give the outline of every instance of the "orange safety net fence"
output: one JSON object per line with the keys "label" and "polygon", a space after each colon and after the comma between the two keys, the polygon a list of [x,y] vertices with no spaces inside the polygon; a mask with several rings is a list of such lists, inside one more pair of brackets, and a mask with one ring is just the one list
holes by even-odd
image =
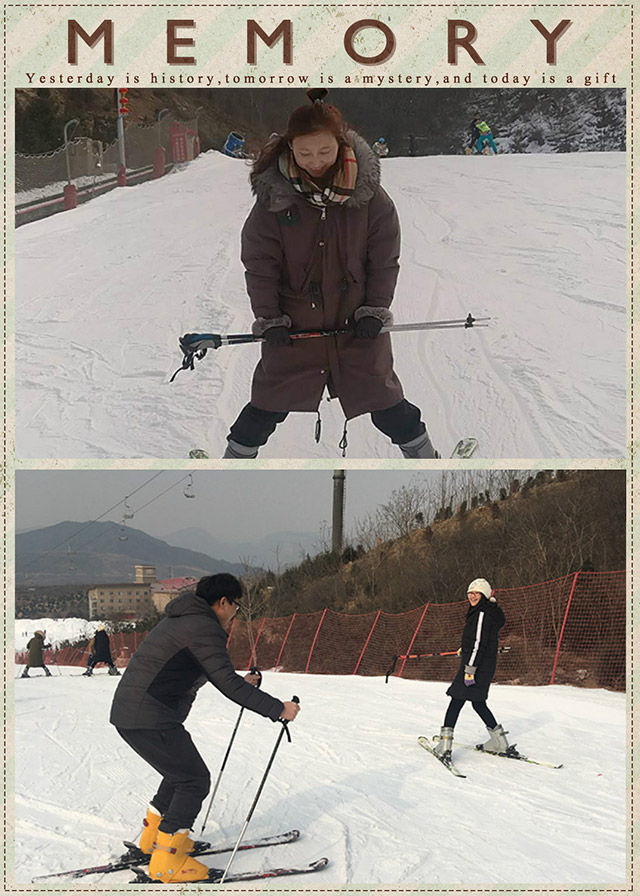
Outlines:
{"label": "orange safety net fence", "polygon": [[[382,675],[425,680],[450,681],[457,670],[457,651],[468,607],[466,600],[443,604],[430,603],[405,613],[391,614],[380,611],[350,615],[329,610],[253,620],[235,619],[227,645],[234,667],[313,674]],[[507,618],[499,639],[502,647],[494,680],[499,683],[535,685],[563,684],[624,690],[626,685],[626,571],[582,572],[538,584],[509,589],[498,589],[494,593]],[[144,632],[120,632],[110,636],[112,655],[116,665],[124,667],[145,636]],[[62,665],[87,665],[88,648],[67,647],[57,651],[45,650],[44,662]],[[27,653],[16,653],[16,663],[25,663]]]}

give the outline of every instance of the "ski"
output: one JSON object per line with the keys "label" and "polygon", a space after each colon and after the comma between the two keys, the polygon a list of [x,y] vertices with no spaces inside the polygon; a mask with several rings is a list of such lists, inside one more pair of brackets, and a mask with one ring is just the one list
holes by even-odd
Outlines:
{"label": "ski", "polygon": [[489,752],[482,749],[482,745],[471,746],[469,745],[460,745],[467,749],[482,753],[486,755],[491,755],[500,758],[506,758],[525,762],[536,765],[554,769],[559,769],[563,767],[562,763],[558,765],[542,761],[531,759],[515,750],[516,744],[510,746],[506,752],[500,753]]}
{"label": "ski", "polygon": [[478,446],[478,440],[473,437],[468,437],[459,440],[450,456],[452,458],[463,458],[463,459],[471,457],[475,452]]}
{"label": "ski", "polygon": [[[324,857],[305,866],[295,867],[272,868],[261,871],[253,871],[233,873],[225,878],[224,883],[233,883],[312,873],[319,871],[326,867],[328,863],[328,858]],[[210,883],[217,884],[224,873],[223,869],[210,868],[208,879],[192,882],[197,885]],[[137,877],[130,883],[137,884],[159,883],[148,876],[144,869],[134,868]]]}
{"label": "ski", "polygon": [[[32,881],[50,878],[60,878],[64,877],[77,878],[92,874],[102,874],[131,869],[141,864],[148,863],[150,856],[141,852],[135,844],[124,841],[129,851],[118,859],[104,865],[76,869],[34,877]],[[281,834],[261,838],[239,845],[238,852],[265,847],[291,843],[299,839],[301,833],[297,830],[292,830]],[[201,843],[201,849],[194,848],[192,855],[196,856],[207,855],[214,855],[232,851],[236,843],[219,847],[211,848],[209,843],[202,841],[196,841],[195,848]]]}
{"label": "ski", "polygon": [[[478,440],[473,437],[468,437],[459,440],[449,457],[453,459],[457,458],[462,459],[470,458],[475,452],[478,446]],[[202,449],[197,448],[189,451],[188,455],[189,459],[210,459],[210,455]]]}
{"label": "ski", "polygon": [[422,736],[418,738],[418,742],[423,748],[429,752],[455,776],[463,778],[466,778],[466,775],[462,774],[453,764],[450,759],[448,761],[435,752],[435,751],[427,737]]}

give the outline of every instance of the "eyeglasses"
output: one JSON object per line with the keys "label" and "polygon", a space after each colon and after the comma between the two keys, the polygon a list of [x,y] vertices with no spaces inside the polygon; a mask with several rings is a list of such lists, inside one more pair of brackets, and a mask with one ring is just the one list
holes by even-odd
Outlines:
{"label": "eyeglasses", "polygon": [[243,609],[241,603],[237,600],[232,598],[228,598],[228,599],[231,603],[235,604],[239,611]]}

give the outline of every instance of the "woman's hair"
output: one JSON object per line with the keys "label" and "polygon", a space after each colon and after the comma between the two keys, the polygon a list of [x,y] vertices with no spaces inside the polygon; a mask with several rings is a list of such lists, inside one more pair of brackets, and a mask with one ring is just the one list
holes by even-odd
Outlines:
{"label": "woman's hair", "polygon": [[349,127],[338,108],[323,101],[328,92],[325,88],[314,88],[307,91],[309,104],[297,107],[291,114],[284,135],[273,134],[263,148],[252,166],[252,176],[262,173],[286,150],[291,141],[297,137],[304,136],[325,130],[331,133],[341,146],[347,142],[346,134]]}

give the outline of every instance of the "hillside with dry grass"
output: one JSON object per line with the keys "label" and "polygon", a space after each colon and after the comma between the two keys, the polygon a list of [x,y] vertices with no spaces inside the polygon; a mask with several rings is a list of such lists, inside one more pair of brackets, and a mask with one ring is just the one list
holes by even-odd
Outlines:
{"label": "hillside with dry grass", "polygon": [[[272,573],[256,579],[250,588],[256,614],[282,615],[315,611],[326,607],[342,613],[363,613],[381,609],[389,613],[406,612],[429,601],[440,604],[462,599],[468,582],[479,575],[488,579],[496,589],[513,588],[560,577],[578,571],[601,571],[623,569],[626,564],[626,479],[624,471],[583,470],[547,472],[527,477],[523,483],[513,476],[508,489],[503,485],[492,494],[486,489],[459,504],[415,511],[408,532],[396,538],[384,537],[385,513],[377,515],[381,535],[375,535],[376,521],[371,522],[367,536],[377,542],[368,549],[361,543],[347,546],[340,557],[327,550],[278,575]],[[408,492],[402,489],[384,509],[389,516],[411,501]]]}

